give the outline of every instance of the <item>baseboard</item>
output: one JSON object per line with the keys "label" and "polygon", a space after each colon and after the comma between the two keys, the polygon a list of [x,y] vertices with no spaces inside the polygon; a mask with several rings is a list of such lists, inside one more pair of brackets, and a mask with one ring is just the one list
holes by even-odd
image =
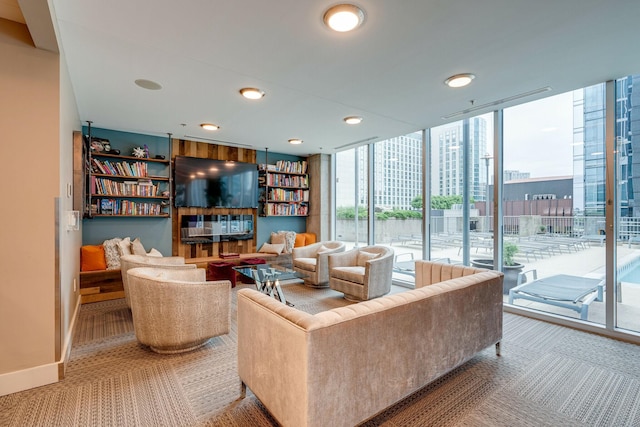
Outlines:
{"label": "baseboard", "polygon": [[38,387],[55,383],[63,379],[66,366],[70,358],[73,333],[79,313],[80,303],[80,298],[78,298],[76,304],[71,324],[66,337],[61,360],[53,363],[38,366],[18,371],[11,372],[4,374],[0,374],[0,396],[6,395]]}

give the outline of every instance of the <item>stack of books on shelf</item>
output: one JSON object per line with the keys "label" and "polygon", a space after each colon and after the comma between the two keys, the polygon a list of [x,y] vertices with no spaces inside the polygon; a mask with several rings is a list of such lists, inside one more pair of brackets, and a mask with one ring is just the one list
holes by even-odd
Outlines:
{"label": "stack of books on shelf", "polygon": [[281,160],[276,162],[275,167],[276,171],[280,172],[291,173],[305,174],[307,170],[307,161],[291,161]]}
{"label": "stack of books on shelf", "polygon": [[100,160],[96,158],[92,158],[93,165],[92,169],[94,173],[110,175],[144,177],[148,176],[148,170],[146,162],[137,162],[133,163],[125,162],[112,162],[109,160]]}
{"label": "stack of books on shelf", "polygon": [[111,199],[97,199],[96,202],[97,212],[91,212],[98,215],[111,215],[115,216],[119,215],[130,216],[154,216],[163,215],[162,209],[163,205],[159,203],[139,202],[129,200]]}
{"label": "stack of books on shelf", "polygon": [[273,201],[300,202],[308,202],[309,198],[309,190],[289,190],[281,188],[271,188],[269,192],[268,200]]}
{"label": "stack of books on shelf", "polygon": [[286,187],[291,187],[308,188],[308,176],[295,176],[275,174],[271,174],[267,176],[261,178],[267,178],[264,182],[267,186]]}
{"label": "stack of books on shelf", "polygon": [[269,203],[265,203],[264,206],[264,215],[271,216],[306,216],[308,213],[308,206],[300,204],[289,204]]}
{"label": "stack of books on shelf", "polygon": [[116,181],[104,178],[97,178],[92,175],[91,180],[92,185],[91,190],[92,194],[115,196],[151,197],[157,197],[159,192],[158,186],[153,184],[151,181]]}

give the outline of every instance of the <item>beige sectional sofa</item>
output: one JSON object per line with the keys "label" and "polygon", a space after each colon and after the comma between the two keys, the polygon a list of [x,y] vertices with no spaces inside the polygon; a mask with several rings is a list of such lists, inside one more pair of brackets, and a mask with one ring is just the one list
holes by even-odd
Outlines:
{"label": "beige sectional sofa", "polygon": [[282,426],[353,426],[369,418],[472,358],[478,352],[495,343],[497,351],[502,335],[502,273],[468,267],[416,261],[416,289],[389,295],[312,315],[285,305],[252,289],[238,290],[238,370],[244,392],[248,386]]}

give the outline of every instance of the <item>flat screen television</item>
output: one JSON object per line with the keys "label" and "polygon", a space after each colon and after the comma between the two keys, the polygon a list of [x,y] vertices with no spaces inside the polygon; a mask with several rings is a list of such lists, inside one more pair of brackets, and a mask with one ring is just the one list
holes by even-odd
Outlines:
{"label": "flat screen television", "polygon": [[258,172],[256,164],[180,156],[176,156],[174,160],[174,203],[176,207],[229,208],[258,208]]}

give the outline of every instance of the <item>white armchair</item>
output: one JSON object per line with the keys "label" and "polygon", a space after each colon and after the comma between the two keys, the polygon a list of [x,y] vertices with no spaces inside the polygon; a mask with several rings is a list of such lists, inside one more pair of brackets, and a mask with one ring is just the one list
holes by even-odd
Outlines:
{"label": "white armchair", "polygon": [[161,267],[169,269],[194,269],[198,267],[194,264],[185,264],[185,260],[184,257],[173,256],[169,257],[159,257],[140,255],[123,255],[120,259],[122,282],[127,306],[131,307],[128,288],[128,278],[127,274],[129,269],[140,267]]}
{"label": "white armchair", "polygon": [[213,337],[229,333],[231,310],[231,284],[230,280],[206,281],[206,269],[171,270],[151,267],[138,267],[129,270],[129,293],[135,334],[139,342],[150,347],[154,351],[160,353],[178,353],[193,350],[205,344]]}
{"label": "white armchair", "polygon": [[344,298],[353,301],[360,301],[372,299],[389,293],[391,289],[394,255],[393,249],[382,246],[367,246],[329,256],[329,287],[344,294]]}
{"label": "white armchair", "polygon": [[316,243],[301,247],[293,248],[292,255],[293,269],[304,276],[304,281],[307,286],[319,288],[328,286],[329,278],[329,269],[328,258],[330,254],[345,252],[345,243],[337,241],[326,241]]}

